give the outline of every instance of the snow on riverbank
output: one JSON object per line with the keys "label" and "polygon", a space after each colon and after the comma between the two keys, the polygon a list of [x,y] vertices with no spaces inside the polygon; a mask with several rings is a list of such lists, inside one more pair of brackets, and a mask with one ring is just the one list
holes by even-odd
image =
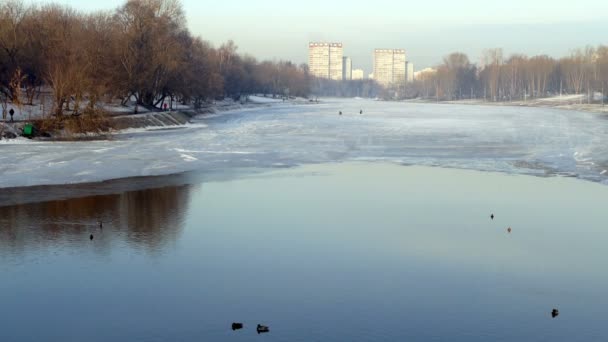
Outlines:
{"label": "snow on riverbank", "polygon": [[588,103],[587,99],[587,95],[581,94],[571,94],[569,95],[565,95],[543,98],[510,101],[492,102],[486,101],[482,99],[470,99],[450,101],[442,101],[438,102],[431,100],[409,100],[405,102],[414,103],[432,103],[447,104],[470,105],[503,106],[534,107],[542,107],[559,109],[577,111],[581,111],[593,113],[608,113],[608,106],[604,104],[598,103],[596,98],[596,103]]}
{"label": "snow on riverbank", "polygon": [[254,103],[262,104],[273,103],[278,103],[283,102],[283,100],[275,98],[271,98],[258,96],[248,96],[247,99],[249,102]]}
{"label": "snow on riverbank", "polygon": [[18,137],[14,139],[1,139],[0,141],[0,145],[31,145],[37,142],[35,142],[29,139],[22,137]]}
{"label": "snow on riverbank", "polygon": [[593,181],[608,182],[608,120],[594,114],[538,108],[420,104],[359,100],[328,100],[316,105],[291,105],[256,106],[197,118],[194,122],[179,129],[125,131],[108,141],[68,142],[37,142],[0,145],[0,187],[92,182],[123,177],[162,175],[196,170],[222,172],[243,168],[272,168],[306,164],[351,161],[385,162],[473,169],[545,176],[558,175],[573,176]]}

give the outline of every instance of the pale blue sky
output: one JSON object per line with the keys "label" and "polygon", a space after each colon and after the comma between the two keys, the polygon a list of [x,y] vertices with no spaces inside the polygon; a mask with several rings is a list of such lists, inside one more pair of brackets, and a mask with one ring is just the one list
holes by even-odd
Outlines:
{"label": "pale blue sky", "polygon": [[[444,55],[454,51],[466,52],[474,63],[478,61],[484,48],[502,47],[506,53],[549,54],[558,57],[567,54],[570,49],[587,45],[608,44],[608,0],[563,1],[559,0],[441,0],[429,1],[375,0],[366,1],[310,0],[299,2],[280,0],[226,0],[220,1],[182,0],[191,31],[217,45],[232,38],[242,50],[262,59],[288,59],[299,63],[307,61],[307,43],[311,40],[324,40],[344,42],[345,54],[353,57],[353,66],[370,72],[372,61],[371,52],[375,47],[406,48],[408,57],[418,69],[439,63]],[[88,0],[43,1],[56,2],[87,10],[115,8],[123,4],[123,0],[92,1]]]}

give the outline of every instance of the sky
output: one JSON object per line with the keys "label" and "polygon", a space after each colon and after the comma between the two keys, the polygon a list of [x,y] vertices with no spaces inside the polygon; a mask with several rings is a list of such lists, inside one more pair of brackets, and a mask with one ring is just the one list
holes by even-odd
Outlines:
{"label": "sky", "polygon": [[[307,46],[309,41],[327,41],[344,43],[344,55],[353,58],[353,68],[363,68],[368,74],[372,68],[372,52],[374,48],[405,48],[407,59],[414,63],[416,70],[441,63],[443,56],[456,51],[467,53],[472,62],[478,62],[485,48],[503,48],[505,53],[546,54],[556,57],[567,55],[572,49],[591,45],[608,44],[608,0],[567,1],[557,0],[459,0],[410,1],[404,0],[373,0],[369,1],[311,0],[300,2],[280,0],[182,0],[191,32],[202,37],[217,46],[230,39],[234,40],[242,53],[248,53],[260,59],[282,59],[300,63],[307,62]],[[102,2],[86,0],[43,0],[36,3],[56,2],[86,11],[112,9],[123,5],[126,0],[106,0]]]}

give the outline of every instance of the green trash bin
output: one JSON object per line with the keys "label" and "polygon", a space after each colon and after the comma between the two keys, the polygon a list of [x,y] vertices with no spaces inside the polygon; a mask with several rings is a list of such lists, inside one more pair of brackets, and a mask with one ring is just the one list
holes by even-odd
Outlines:
{"label": "green trash bin", "polygon": [[23,131],[23,135],[26,137],[31,137],[33,136],[34,128],[32,124],[28,123],[24,125]]}

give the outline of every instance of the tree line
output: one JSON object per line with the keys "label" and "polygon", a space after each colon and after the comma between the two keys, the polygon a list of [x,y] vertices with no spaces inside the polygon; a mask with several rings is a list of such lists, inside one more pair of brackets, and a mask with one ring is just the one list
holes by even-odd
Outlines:
{"label": "tree line", "polygon": [[179,0],[130,0],[114,10],[83,13],[66,6],[55,4],[42,5],[26,4],[20,0],[5,0],[0,5],[0,97],[5,111],[7,103],[32,105],[43,89],[49,89],[53,100],[52,114],[60,116],[67,110],[77,113],[93,112],[103,102],[119,101],[123,104],[133,100],[138,107],[161,108],[169,100],[200,107],[206,102],[225,97],[239,98],[244,95],[256,93],[307,96],[310,91],[310,79],[306,65],[296,65],[288,61],[259,61],[250,56],[238,53],[236,46],[231,40],[216,48],[200,37],[194,36],[186,27],[185,13]]}
{"label": "tree line", "polygon": [[484,51],[480,65],[473,64],[465,53],[453,53],[445,57],[442,64],[438,65],[431,71],[421,73],[413,84],[402,92],[399,96],[429,98],[440,100],[483,99],[490,101],[507,101],[522,100],[567,94],[586,94],[589,101],[593,101],[597,93],[601,93],[601,99],[608,93],[608,46],[599,46],[573,50],[569,56],[557,59],[546,55],[528,56],[521,54],[514,54],[506,57],[502,49],[492,49]]}
{"label": "tree line", "polygon": [[138,106],[162,109],[167,102],[189,104],[198,109],[207,102],[227,97],[238,99],[249,94],[259,93],[286,96],[341,96],[345,97],[426,98],[439,100],[484,99],[491,101],[523,100],[560,94],[588,94],[591,100],[596,93],[608,94],[608,46],[601,46],[575,50],[568,56],[558,59],[545,55],[528,57],[519,53],[506,57],[502,49],[486,50],[479,64],[472,63],[464,53],[451,53],[431,72],[421,73],[413,83],[400,85],[393,89],[384,89],[372,80],[350,81],[343,82],[317,79],[309,75],[307,64],[297,65],[287,61],[258,61],[254,57],[240,53],[234,42],[229,41],[217,47],[188,31],[182,5],[179,0],[129,0],[114,10],[85,13],[57,4],[39,5],[25,4],[23,0],[4,0],[0,5],[0,101],[5,116],[8,104],[33,104],[43,91],[48,90],[53,104],[49,112],[60,118],[66,110],[76,114],[94,112],[104,103],[119,101],[125,105],[132,101]]}

